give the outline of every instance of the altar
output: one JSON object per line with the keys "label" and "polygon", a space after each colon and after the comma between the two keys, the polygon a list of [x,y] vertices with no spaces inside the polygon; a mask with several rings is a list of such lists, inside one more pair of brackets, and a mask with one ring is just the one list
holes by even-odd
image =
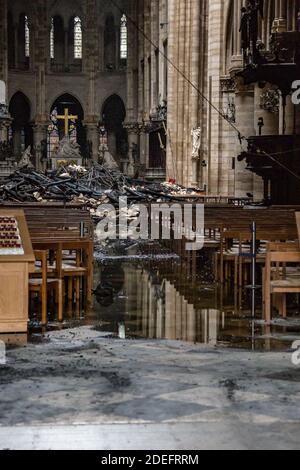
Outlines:
{"label": "altar", "polygon": [[64,137],[60,141],[55,152],[53,152],[51,159],[52,170],[57,168],[71,165],[78,165],[82,166],[83,162],[83,158],[81,154],[80,147],[75,138],[71,138],[72,131],[75,129],[76,121],[78,120],[78,116],[76,115],[69,114],[69,109],[65,107],[63,115],[59,115],[55,109],[51,116],[51,120],[55,126],[59,120],[64,121]]}
{"label": "altar", "polygon": [[52,156],[51,161],[52,165],[52,169],[58,169],[56,168],[72,165],[78,165],[82,166],[83,162],[82,156],[80,152],[80,147],[77,143],[73,141],[67,136],[63,138],[60,142],[56,152]]}

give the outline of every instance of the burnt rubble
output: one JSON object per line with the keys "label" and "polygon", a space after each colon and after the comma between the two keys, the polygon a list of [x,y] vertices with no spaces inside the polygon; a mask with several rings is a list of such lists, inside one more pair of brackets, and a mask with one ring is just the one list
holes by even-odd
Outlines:
{"label": "burnt rubble", "polygon": [[59,201],[67,203],[81,203],[86,206],[92,208],[104,202],[119,204],[119,197],[127,197],[128,203],[145,203],[155,201],[176,201],[188,196],[192,198],[198,197],[201,190],[193,188],[188,189],[172,183],[158,183],[145,180],[129,178],[116,169],[110,169],[95,163],[88,171],[82,167],[74,165],[43,173],[28,167],[19,168],[0,185],[0,203],[12,202],[16,203],[39,202],[55,202]]}

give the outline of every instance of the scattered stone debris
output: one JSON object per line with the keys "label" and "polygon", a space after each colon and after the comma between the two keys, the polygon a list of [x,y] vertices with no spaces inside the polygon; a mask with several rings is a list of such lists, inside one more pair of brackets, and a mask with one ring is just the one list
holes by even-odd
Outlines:
{"label": "scattered stone debris", "polygon": [[109,169],[98,164],[95,164],[88,170],[78,165],[72,165],[43,173],[26,166],[19,168],[4,181],[0,188],[0,202],[53,202],[58,201],[79,203],[95,210],[100,203],[107,203],[118,204],[121,196],[126,197],[130,204],[155,201],[161,202],[175,201],[187,196],[195,199],[202,191],[198,188],[185,188],[173,182],[165,183],[159,183],[129,178],[116,169]]}

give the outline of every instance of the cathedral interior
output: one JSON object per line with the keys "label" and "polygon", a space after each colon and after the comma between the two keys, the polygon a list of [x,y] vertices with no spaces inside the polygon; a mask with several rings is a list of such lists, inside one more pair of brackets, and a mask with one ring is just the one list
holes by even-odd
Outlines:
{"label": "cathedral interior", "polygon": [[[300,0],[0,0],[0,449],[109,450],[299,449],[299,397],[300,303]],[[151,212],[161,204],[162,215]],[[103,236],[103,222],[109,219]]]}

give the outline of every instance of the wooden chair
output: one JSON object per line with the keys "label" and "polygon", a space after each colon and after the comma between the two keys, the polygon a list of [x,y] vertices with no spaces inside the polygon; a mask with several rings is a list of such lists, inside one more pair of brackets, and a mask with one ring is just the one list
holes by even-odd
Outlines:
{"label": "wooden chair", "polygon": [[270,244],[267,251],[264,275],[264,292],[263,296],[264,302],[264,316],[267,323],[270,323],[272,318],[272,297],[276,294],[281,294],[281,312],[284,317],[286,316],[286,293],[300,293],[300,270],[297,276],[297,272],[289,270],[286,266],[288,264],[300,265],[300,249],[298,244],[282,244],[278,243],[276,244]]}
{"label": "wooden chair", "polygon": [[[58,307],[58,320],[61,321],[63,320],[63,299],[62,280],[57,278],[48,278],[48,262],[47,257],[48,253],[44,250],[35,250],[34,253],[36,261],[40,263],[40,266],[36,266],[36,272],[30,277],[29,282],[29,292],[38,294],[41,302],[42,308],[42,316],[41,320],[43,325],[47,325],[47,314],[48,296],[48,292],[55,289],[56,296],[55,296]],[[53,275],[55,271],[52,270]]]}
{"label": "wooden chair", "polygon": [[[83,283],[83,296],[87,304],[91,304],[92,300],[93,272],[93,241],[85,239],[69,240],[63,240],[57,239],[56,241],[48,239],[40,241],[35,243],[35,247],[43,250],[47,249],[53,252],[53,262],[50,267],[55,270],[55,277],[62,280],[63,284],[63,292],[64,298],[68,289],[69,301],[73,300],[75,295],[78,300],[81,291],[80,286],[81,280]],[[74,252],[73,260],[69,258],[68,252]],[[48,271],[48,277],[54,277],[52,273]]]}

